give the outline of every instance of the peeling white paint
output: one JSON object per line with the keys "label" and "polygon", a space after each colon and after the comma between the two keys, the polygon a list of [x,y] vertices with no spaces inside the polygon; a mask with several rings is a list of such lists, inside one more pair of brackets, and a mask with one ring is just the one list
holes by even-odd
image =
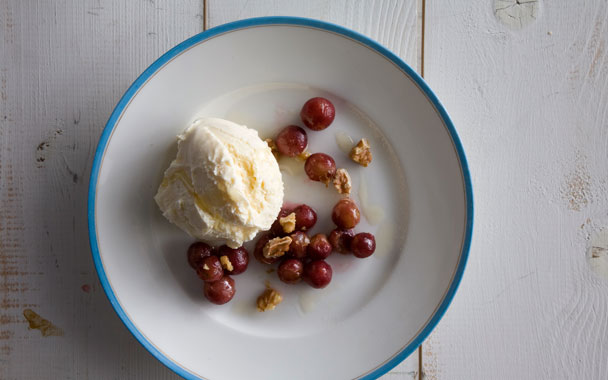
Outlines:
{"label": "peeling white paint", "polygon": [[498,20],[505,25],[506,25],[513,29],[520,29],[536,20],[539,9],[539,0],[496,0],[494,6],[494,13]]}
{"label": "peeling white paint", "polygon": [[602,278],[608,279],[608,228],[603,228],[593,234],[589,240],[589,244],[586,255],[589,264],[592,271]]}

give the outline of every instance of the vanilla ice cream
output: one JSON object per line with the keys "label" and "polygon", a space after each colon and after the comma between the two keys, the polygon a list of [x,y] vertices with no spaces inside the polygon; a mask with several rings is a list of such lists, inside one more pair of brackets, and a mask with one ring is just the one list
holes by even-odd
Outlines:
{"label": "vanilla ice cream", "polygon": [[260,231],[269,229],[279,212],[283,202],[284,193],[282,177],[277,162],[268,146],[258,135],[257,131],[227,120],[215,118],[203,118],[196,121],[178,136],[178,155],[165,172],[163,180],[154,199],[165,217],[193,237],[214,245],[225,244],[235,249],[251,239]]}

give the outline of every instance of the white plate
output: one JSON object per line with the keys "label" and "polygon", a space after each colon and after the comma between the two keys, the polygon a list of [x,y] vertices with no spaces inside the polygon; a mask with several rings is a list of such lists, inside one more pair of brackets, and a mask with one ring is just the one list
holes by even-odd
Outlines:
{"label": "white plate", "polygon": [[[100,280],[117,313],[136,338],[157,358],[184,378],[230,379],[326,379],[377,378],[413,352],[441,318],[453,296],[464,269],[472,230],[472,202],[470,181],[462,148],[447,114],[425,82],[395,55],[363,36],[337,26],[313,20],[280,17],[245,20],[215,28],[195,36],[170,50],[140,76],[119,102],[100,139],[92,171],[89,196],[89,220],[91,245]],[[354,197],[362,206],[364,217],[356,230],[375,232],[379,246],[375,255],[365,260],[334,254],[328,260],[334,268],[333,282],[324,290],[314,290],[303,284],[286,286],[254,260],[247,272],[235,277],[237,292],[234,300],[223,306],[210,305],[202,295],[202,285],[186,262],[185,250],[193,240],[163,219],[153,200],[163,172],[175,154],[177,134],[198,116],[222,117],[258,129],[262,136],[270,136],[286,124],[297,123],[299,110],[308,97],[326,96],[336,104],[336,120],[325,132],[309,132],[310,150],[329,153],[354,177]],[[330,232],[330,210],[337,198],[334,190],[307,180],[297,165],[285,168],[286,201],[311,204],[320,216],[316,230]],[[375,161],[366,169],[355,165],[337,146],[335,136],[337,132],[370,139]],[[284,301],[274,312],[255,312],[255,298],[263,289],[266,278],[284,293]]]}

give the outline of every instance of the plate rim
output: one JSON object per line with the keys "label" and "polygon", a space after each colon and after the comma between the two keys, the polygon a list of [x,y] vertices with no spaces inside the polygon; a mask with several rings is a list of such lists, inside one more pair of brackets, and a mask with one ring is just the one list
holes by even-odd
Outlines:
{"label": "plate rim", "polygon": [[330,32],[352,39],[375,51],[393,63],[411,78],[431,103],[444,123],[456,151],[464,184],[466,221],[460,255],[457,266],[450,284],[441,302],[427,322],[411,342],[379,366],[357,377],[366,380],[376,379],[389,371],[415,351],[434,329],[449,307],[460,284],[468,259],[473,229],[473,193],[470,173],[465,153],[455,128],[447,112],[437,97],[421,76],[398,56],[371,38],[342,26],[324,21],[300,17],[284,16],[269,16],[244,19],[224,24],[199,33],[176,45],[152,63],[129,87],[116,105],[101,134],[95,153],[89,181],[87,204],[87,215],[90,246],[95,266],[100,282],[109,301],[122,322],[141,345],[160,362],[181,377],[194,380],[203,379],[184,368],[164,354],[141,333],[129,318],[119,303],[109,282],[102,264],[97,238],[95,218],[96,194],[98,177],[105,152],[111,136],[126,107],[144,84],[167,63],[186,50],[213,37],[231,31],[258,26],[284,25],[303,26]]}

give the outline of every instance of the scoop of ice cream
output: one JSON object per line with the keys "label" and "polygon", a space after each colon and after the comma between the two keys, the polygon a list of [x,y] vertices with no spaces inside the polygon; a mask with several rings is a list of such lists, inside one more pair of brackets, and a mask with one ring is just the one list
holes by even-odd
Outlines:
{"label": "scoop of ice cream", "polygon": [[163,180],[155,197],[156,202],[166,218],[195,238],[202,240],[210,244],[226,244],[235,249],[251,239],[260,231],[269,229],[280,210],[283,201],[284,193],[282,177],[277,162],[268,146],[258,135],[257,131],[227,120],[215,118],[203,118],[196,121],[178,136],[178,155],[165,172]]}

